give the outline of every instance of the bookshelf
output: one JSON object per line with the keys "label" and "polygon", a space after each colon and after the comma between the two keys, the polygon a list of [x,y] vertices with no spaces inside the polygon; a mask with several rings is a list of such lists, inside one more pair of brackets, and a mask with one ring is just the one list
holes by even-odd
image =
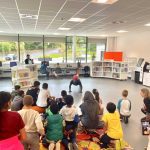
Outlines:
{"label": "bookshelf", "polygon": [[92,62],[91,65],[91,77],[98,77],[111,78],[121,80],[125,80],[127,79],[128,71],[128,62],[124,62],[112,61],[94,61],[96,62]]}
{"label": "bookshelf", "polygon": [[27,89],[33,85],[33,82],[37,80],[38,78],[38,76],[37,65],[25,65],[21,66],[16,66],[11,68],[12,80],[13,88],[16,85],[20,85],[21,87],[21,89]]}

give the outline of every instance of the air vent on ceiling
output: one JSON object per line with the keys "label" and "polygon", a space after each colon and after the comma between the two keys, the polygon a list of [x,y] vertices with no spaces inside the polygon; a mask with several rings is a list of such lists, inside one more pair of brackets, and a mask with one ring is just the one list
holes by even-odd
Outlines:
{"label": "air vent on ceiling", "polygon": [[127,22],[128,21],[118,20],[117,21],[113,21],[112,24],[123,24]]}

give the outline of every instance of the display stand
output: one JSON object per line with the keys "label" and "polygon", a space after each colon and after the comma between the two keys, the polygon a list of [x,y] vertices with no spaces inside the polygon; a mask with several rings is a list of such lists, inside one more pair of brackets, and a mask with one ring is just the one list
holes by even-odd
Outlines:
{"label": "display stand", "polygon": [[132,79],[130,80],[134,80],[134,72],[136,68],[137,62],[137,58],[135,57],[129,57],[125,60],[128,62],[128,77]]}
{"label": "display stand", "polygon": [[111,78],[121,80],[126,80],[128,75],[128,62],[124,62],[112,61],[94,61],[96,62],[92,62],[91,65],[91,77],[98,77]]}
{"label": "display stand", "polygon": [[150,72],[144,72],[143,81],[143,85],[148,86],[150,86]]}
{"label": "display stand", "polygon": [[37,66],[35,65],[23,65],[25,66],[20,66],[12,67],[11,69],[12,77],[12,81],[13,87],[16,85],[20,85],[21,87],[21,89],[25,90],[32,86],[34,81],[37,80],[38,80],[37,74],[38,76]]}

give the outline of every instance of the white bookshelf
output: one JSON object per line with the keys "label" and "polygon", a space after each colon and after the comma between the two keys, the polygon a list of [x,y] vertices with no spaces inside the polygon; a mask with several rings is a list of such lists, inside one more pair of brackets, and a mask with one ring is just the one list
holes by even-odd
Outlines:
{"label": "white bookshelf", "polygon": [[37,80],[38,78],[38,76],[37,65],[25,65],[21,66],[16,66],[11,68],[12,80],[13,88],[16,85],[20,85],[21,87],[21,89],[27,89],[33,85],[33,82]]}
{"label": "white bookshelf", "polygon": [[128,62],[124,62],[110,61],[94,61],[96,62],[92,62],[91,65],[91,77],[98,77],[111,78],[121,80],[126,80],[128,75]]}

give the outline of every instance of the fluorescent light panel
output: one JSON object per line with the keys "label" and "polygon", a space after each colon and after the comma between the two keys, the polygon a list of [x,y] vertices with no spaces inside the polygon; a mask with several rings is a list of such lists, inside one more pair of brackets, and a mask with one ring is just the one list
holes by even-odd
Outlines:
{"label": "fluorescent light panel", "polygon": [[119,30],[115,32],[121,33],[125,33],[129,31],[123,30]]}
{"label": "fluorescent light panel", "polygon": [[85,18],[71,18],[67,21],[76,22],[82,22],[86,20]]}
{"label": "fluorescent light panel", "polygon": [[67,31],[71,29],[69,28],[65,28],[62,27],[58,28],[58,30],[62,30]]}
{"label": "fluorescent light panel", "polygon": [[112,4],[118,1],[119,0],[92,0],[93,3],[97,3],[108,4]]}
{"label": "fluorescent light panel", "polygon": [[25,14],[19,14],[20,16],[20,18],[25,19],[38,19],[38,15]]}
{"label": "fluorescent light panel", "polygon": [[148,23],[143,26],[150,26],[150,23]]}

